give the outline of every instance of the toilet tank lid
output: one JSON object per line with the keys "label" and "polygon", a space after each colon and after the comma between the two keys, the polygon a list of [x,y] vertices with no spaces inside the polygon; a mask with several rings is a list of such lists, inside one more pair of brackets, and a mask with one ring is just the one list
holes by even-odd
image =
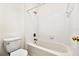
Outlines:
{"label": "toilet tank lid", "polygon": [[6,42],[17,40],[21,40],[21,37],[9,37],[4,39],[2,39]]}

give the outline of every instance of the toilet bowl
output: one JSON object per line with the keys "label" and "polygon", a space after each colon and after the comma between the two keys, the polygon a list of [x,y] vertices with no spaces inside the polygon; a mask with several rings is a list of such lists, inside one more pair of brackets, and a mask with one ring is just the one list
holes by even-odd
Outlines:
{"label": "toilet bowl", "polygon": [[9,37],[11,38],[6,38],[2,41],[4,41],[4,47],[7,52],[10,56],[27,56],[28,55],[28,51],[21,48],[21,46],[22,38],[20,37]]}
{"label": "toilet bowl", "polygon": [[10,56],[27,56],[28,54],[27,50],[21,49],[19,49],[15,51],[10,53]]}

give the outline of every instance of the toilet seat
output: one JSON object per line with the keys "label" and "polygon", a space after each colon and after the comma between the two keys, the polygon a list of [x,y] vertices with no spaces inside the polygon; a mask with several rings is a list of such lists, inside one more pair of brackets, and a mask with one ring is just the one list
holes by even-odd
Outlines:
{"label": "toilet seat", "polygon": [[19,49],[15,51],[10,54],[10,56],[27,56],[28,54],[27,50],[21,49]]}

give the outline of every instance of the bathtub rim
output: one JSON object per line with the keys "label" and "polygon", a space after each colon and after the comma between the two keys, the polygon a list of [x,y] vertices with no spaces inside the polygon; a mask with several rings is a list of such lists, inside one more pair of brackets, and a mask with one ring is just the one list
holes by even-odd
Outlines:
{"label": "bathtub rim", "polygon": [[54,51],[50,49],[43,47],[37,45],[31,42],[26,42],[26,44],[29,48],[29,45],[36,48],[40,49],[44,51],[52,54],[56,54],[58,56],[68,56],[72,55],[72,51],[69,47],[65,47],[68,49],[68,53],[63,53],[56,51]]}

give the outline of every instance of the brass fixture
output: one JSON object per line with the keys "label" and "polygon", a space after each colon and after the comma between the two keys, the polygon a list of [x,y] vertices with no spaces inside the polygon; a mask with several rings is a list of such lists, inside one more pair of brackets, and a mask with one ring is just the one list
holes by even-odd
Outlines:
{"label": "brass fixture", "polygon": [[77,36],[77,42],[79,42],[79,36]]}
{"label": "brass fixture", "polygon": [[75,41],[76,39],[75,35],[74,37],[71,38]]}
{"label": "brass fixture", "polygon": [[75,39],[78,43],[79,41],[79,35],[75,35],[77,36],[73,36],[72,38],[75,42]]}

